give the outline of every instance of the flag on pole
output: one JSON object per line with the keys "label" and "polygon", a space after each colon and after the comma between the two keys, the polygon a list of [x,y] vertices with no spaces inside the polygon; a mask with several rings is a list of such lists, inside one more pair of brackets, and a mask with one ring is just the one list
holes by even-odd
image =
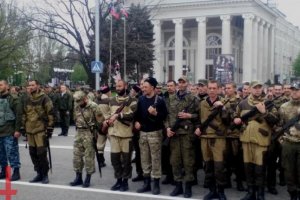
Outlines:
{"label": "flag on pole", "polygon": [[127,10],[123,7],[120,9],[121,14],[126,18],[128,18],[128,14]]}
{"label": "flag on pole", "polygon": [[109,7],[109,11],[112,16],[116,19],[120,19],[120,15],[115,8],[113,4],[114,3],[110,3]]}

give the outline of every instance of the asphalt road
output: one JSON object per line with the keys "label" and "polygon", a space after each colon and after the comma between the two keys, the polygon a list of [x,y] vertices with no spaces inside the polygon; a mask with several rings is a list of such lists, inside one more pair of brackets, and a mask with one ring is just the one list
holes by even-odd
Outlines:
{"label": "asphalt road", "polygon": [[[168,195],[172,190],[174,186],[166,185],[161,185],[161,195],[152,195],[151,193],[139,194],[135,192],[142,184],[142,182],[135,183],[129,181],[129,192],[116,192],[110,191],[110,187],[114,184],[115,180],[113,176],[113,169],[111,165],[109,152],[110,148],[108,142],[105,153],[106,162],[107,166],[102,169],[102,176],[101,180],[98,171],[92,177],[90,188],[74,187],[69,187],[69,182],[73,180],[75,174],[72,168],[72,148],[75,132],[74,127],[71,127],[68,137],[58,137],[57,135],[60,131],[57,127],[55,130],[54,135],[50,141],[51,145],[53,168],[53,172],[49,174],[50,183],[46,185],[40,184],[32,184],[27,182],[35,176],[35,175],[28,151],[25,147],[25,143],[20,138],[20,153],[22,166],[21,169],[21,180],[13,183],[11,187],[17,190],[17,194],[11,197],[12,200],[91,200],[95,199],[108,200],[133,200],[138,199],[143,200],[154,199],[152,200],[175,199],[185,199],[181,196],[175,198]],[[203,197],[209,190],[202,188],[203,180],[203,171],[198,172],[199,185],[193,187],[193,195],[191,199],[202,199]],[[266,199],[278,200],[289,199],[288,193],[286,191],[286,187],[276,186],[279,191],[279,195],[273,195],[266,193]],[[229,200],[237,200],[241,198],[245,195],[245,192],[239,192],[234,188],[224,190]],[[8,200],[10,199],[4,197],[1,192],[5,187],[4,180],[0,180],[0,200],[4,199]],[[136,175],[134,167],[133,169],[133,177]]]}

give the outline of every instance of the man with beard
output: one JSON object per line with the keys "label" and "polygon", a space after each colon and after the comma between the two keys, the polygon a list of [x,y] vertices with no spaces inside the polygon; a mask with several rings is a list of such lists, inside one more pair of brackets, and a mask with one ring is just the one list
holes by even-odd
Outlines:
{"label": "man with beard", "polygon": [[[272,126],[277,123],[278,119],[277,115],[277,111],[274,107],[267,110],[263,100],[265,100],[262,95],[263,89],[262,84],[254,80],[251,84],[251,93],[247,99],[242,100],[240,104],[236,107],[236,112],[234,115],[234,123],[237,125],[243,124],[243,131],[240,137],[240,141],[242,142],[243,156],[246,177],[246,181],[248,185],[248,192],[242,200],[249,200],[253,199],[264,200],[264,194],[266,162],[267,151],[271,141]],[[246,122],[243,122],[240,117],[249,112],[249,111],[255,107],[259,111]]]}
{"label": "man with beard", "polygon": [[141,160],[143,172],[144,180],[144,184],[141,188],[136,191],[140,193],[146,192],[151,190],[151,176],[154,180],[154,182],[152,190],[152,194],[156,195],[160,193],[159,181],[161,176],[161,153],[162,131],[164,127],[163,121],[164,121],[167,115],[167,109],[164,101],[155,91],[156,85],[157,87],[157,82],[155,78],[149,77],[144,81],[143,88],[144,95],[140,97],[138,102],[136,116],[135,128],[140,131],[140,137],[139,144],[141,152]]}
{"label": "man with beard", "polygon": [[[192,195],[192,181],[195,179],[194,174],[195,155],[193,143],[194,138],[193,133],[194,127],[194,123],[198,117],[198,108],[199,102],[197,98],[187,91],[188,81],[187,77],[184,76],[178,79],[178,91],[174,99],[170,103],[169,110],[169,115],[166,122],[167,135],[170,139],[170,146],[171,156],[170,160],[175,182],[176,180],[176,186],[169,196],[177,196],[183,193],[185,198],[190,198]],[[180,120],[179,128],[176,131],[171,129],[179,118]],[[182,181],[185,181],[185,190],[183,191]],[[185,173],[183,177],[182,169],[183,168]]]}
{"label": "man with beard", "polygon": [[50,98],[44,93],[40,89],[40,85],[38,81],[34,80],[31,80],[28,82],[30,94],[25,97],[23,104],[23,125],[26,131],[28,141],[29,149],[30,156],[34,166],[34,170],[37,172],[37,176],[33,178],[30,182],[33,183],[37,182],[41,182],[45,184],[49,183],[48,174],[49,168],[49,164],[47,156],[47,151],[46,140],[52,135],[53,131],[54,122],[53,111],[53,106]]}
{"label": "man with beard", "polygon": [[6,80],[0,80],[0,150],[1,148],[0,155],[1,171],[0,175],[0,179],[6,179],[6,168],[8,163],[7,160],[8,160],[11,168],[13,168],[13,176],[9,177],[11,181],[15,181],[20,179],[20,174],[19,169],[21,164],[20,163],[19,150],[18,143],[18,139],[20,136],[20,131],[22,119],[22,109],[18,96],[10,94],[8,90],[9,87]]}
{"label": "man with beard", "polygon": [[131,160],[132,148],[132,125],[137,102],[136,99],[131,97],[126,93],[127,89],[127,83],[123,80],[119,80],[116,84],[116,88],[117,96],[111,99],[109,104],[110,110],[110,117],[103,122],[103,127],[106,128],[108,127],[108,133],[110,138],[111,148],[111,160],[114,171],[115,178],[117,179],[116,183],[110,189],[114,191],[118,190],[123,191],[128,191],[128,179],[131,178],[132,172]]}

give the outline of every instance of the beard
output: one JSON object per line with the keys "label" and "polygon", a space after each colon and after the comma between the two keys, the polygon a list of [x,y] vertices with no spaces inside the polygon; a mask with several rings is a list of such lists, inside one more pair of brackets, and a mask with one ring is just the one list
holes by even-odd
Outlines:
{"label": "beard", "polygon": [[126,93],[126,89],[125,88],[119,91],[117,91],[118,96],[124,96]]}

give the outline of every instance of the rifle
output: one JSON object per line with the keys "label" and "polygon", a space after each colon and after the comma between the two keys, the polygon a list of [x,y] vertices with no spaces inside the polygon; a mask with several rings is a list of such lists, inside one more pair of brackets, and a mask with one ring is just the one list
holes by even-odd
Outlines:
{"label": "rifle", "polygon": [[[96,155],[96,159],[98,164],[98,171],[99,169],[100,178],[102,177],[101,162],[100,154],[99,154],[97,146],[97,133],[95,132],[95,128],[91,128],[93,127],[89,125],[85,117],[84,116],[84,112],[83,114],[82,109],[80,109],[81,114],[86,124],[89,128],[91,135],[92,133],[93,139],[93,147],[95,151]],[[94,119],[96,122],[96,119],[93,110],[92,113],[93,112]]]}
{"label": "rifle", "polygon": [[223,104],[223,106],[221,106],[215,107],[205,121],[202,123],[201,124],[199,128],[202,134],[203,133],[204,133],[212,121],[213,120],[214,120],[217,115],[221,112],[224,106],[225,105],[230,101],[229,97]]}
{"label": "rifle", "polygon": [[[175,122],[173,126],[171,127],[171,131],[174,132],[176,132],[180,127],[181,122],[185,120],[186,119],[182,119],[177,117]],[[194,98],[194,100],[188,105],[184,108],[182,112],[184,112],[184,113],[188,111],[188,110],[191,106],[192,105],[195,103],[196,98]],[[168,146],[170,142],[171,137],[166,137],[162,144],[164,146]]]}
{"label": "rifle", "polygon": [[[117,114],[121,113],[122,111],[125,107],[130,105],[131,101],[131,97],[129,97],[129,98],[126,102],[122,102],[124,103],[112,114],[109,118],[114,115]],[[108,132],[108,130],[109,126],[108,126],[104,129],[102,129],[102,132],[105,136]],[[129,126],[131,125],[121,120],[119,120],[121,123],[127,126]]]}
{"label": "rifle", "polygon": [[[240,117],[242,122],[245,123],[247,123],[248,122],[250,118],[254,117],[258,112],[259,114],[259,112],[256,106],[253,107],[253,108],[242,116]],[[271,100],[266,100],[264,103],[264,104],[266,108],[266,110],[268,110],[274,107],[275,106],[273,102],[275,100],[281,97],[282,96],[278,96],[273,99]],[[237,128],[238,129],[240,129],[242,125],[233,124],[228,128],[231,130],[233,130]]]}
{"label": "rifle", "polygon": [[45,142],[48,152],[49,162],[49,166],[51,174],[52,174],[52,161],[51,150],[50,146],[49,135],[52,133],[48,133],[48,130],[46,130],[46,133]]}
{"label": "rifle", "polygon": [[296,116],[292,118],[288,121],[280,128],[276,130],[274,135],[272,136],[272,140],[275,141],[282,135],[291,127],[294,126],[298,121],[299,123],[300,118],[300,114],[296,115]]}

